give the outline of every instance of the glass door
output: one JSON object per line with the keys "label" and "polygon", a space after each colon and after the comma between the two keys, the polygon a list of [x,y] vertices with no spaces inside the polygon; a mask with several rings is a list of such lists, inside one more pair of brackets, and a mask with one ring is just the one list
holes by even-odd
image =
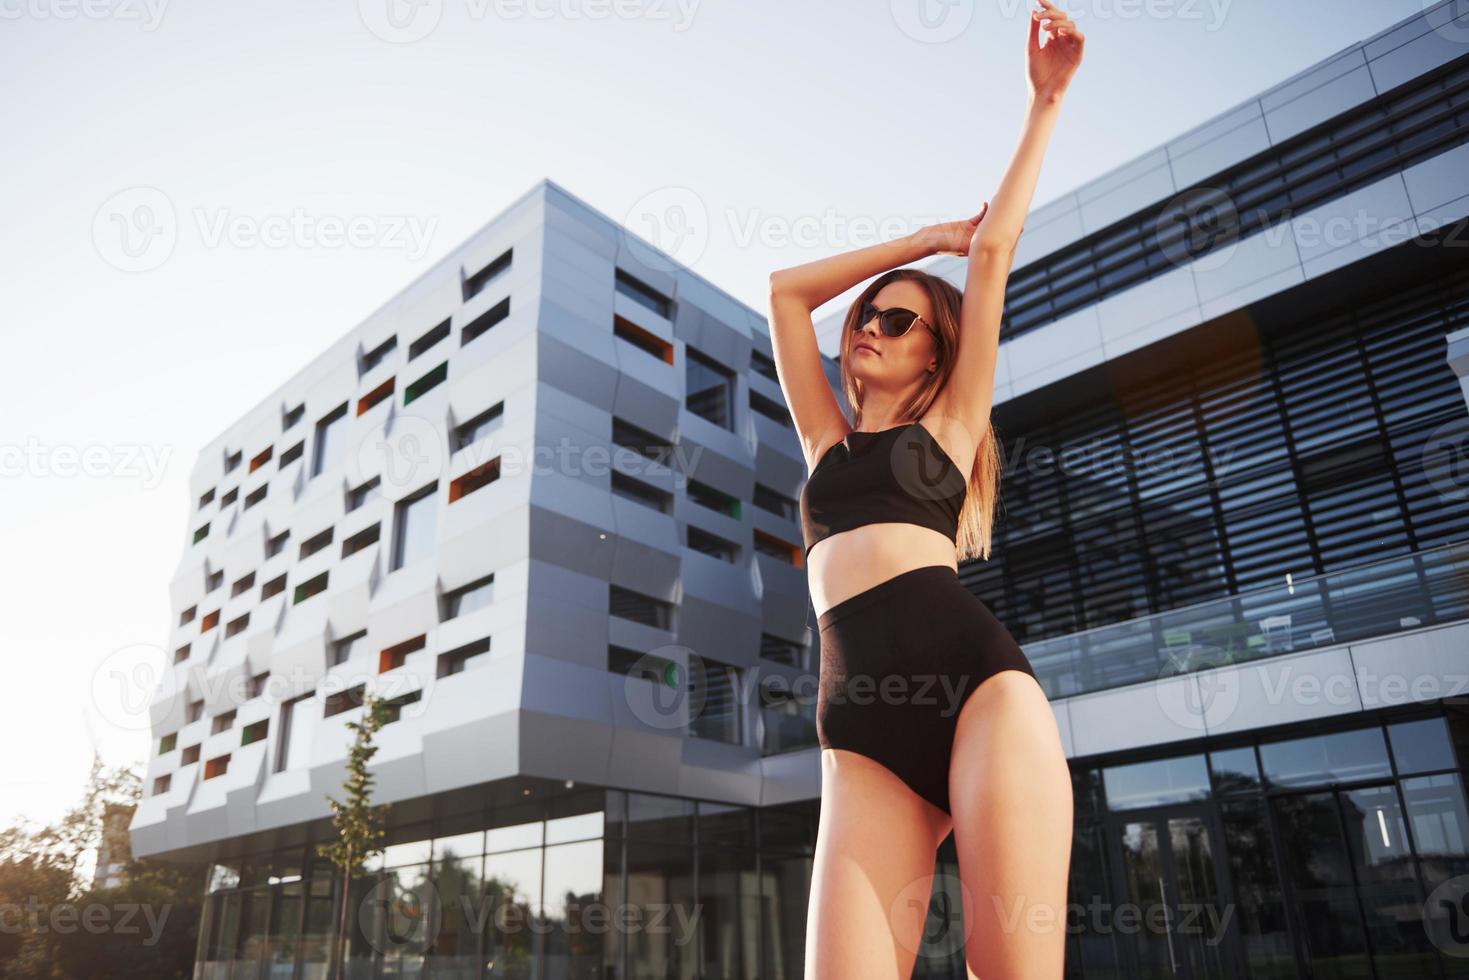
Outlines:
{"label": "glass door", "polygon": [[1109,846],[1114,850],[1115,892],[1122,904],[1114,910],[1113,925],[1138,980],[1225,980],[1240,975],[1236,968],[1237,931],[1234,927],[1231,904],[1220,888],[1226,877],[1221,836],[1209,811],[1201,805],[1184,805],[1114,814],[1108,822]]}

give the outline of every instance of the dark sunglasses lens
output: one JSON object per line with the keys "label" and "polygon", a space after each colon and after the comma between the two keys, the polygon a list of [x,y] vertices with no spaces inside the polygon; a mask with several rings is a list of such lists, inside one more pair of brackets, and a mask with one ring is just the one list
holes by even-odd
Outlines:
{"label": "dark sunglasses lens", "polygon": [[918,316],[911,311],[895,308],[884,311],[881,315],[881,322],[883,333],[889,337],[899,337],[909,330]]}

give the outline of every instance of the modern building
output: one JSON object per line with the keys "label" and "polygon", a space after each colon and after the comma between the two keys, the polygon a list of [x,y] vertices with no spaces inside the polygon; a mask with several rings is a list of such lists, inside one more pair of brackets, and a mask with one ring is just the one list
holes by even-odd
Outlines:
{"label": "modern building", "polygon": [[[391,703],[373,769],[388,815],[388,848],[350,893],[351,976],[799,978],[820,781],[813,715],[815,641],[795,503],[806,469],[782,402],[763,313],[747,307],[546,180],[292,378],[201,452],[192,477],[188,535],[173,586],[172,667],[152,705],[156,748],[131,829],[134,854],[211,862],[198,977],[324,977],[337,878],[314,848],[331,836],[327,795],[340,796],[350,729],[368,692]],[[1345,50],[1029,215],[1008,290],[994,415],[1007,462],[994,555],[960,572],[1024,645],[1051,698],[1073,767],[1077,800],[1068,978],[1452,977],[1469,974],[1451,898],[1469,891],[1469,553],[1469,476],[1459,459],[1469,420],[1469,19],[1447,1]],[[964,977],[952,839],[941,851],[929,934],[915,976]],[[962,262],[941,258],[925,267],[962,285]],[[835,353],[839,320],[818,323],[823,350]]]}

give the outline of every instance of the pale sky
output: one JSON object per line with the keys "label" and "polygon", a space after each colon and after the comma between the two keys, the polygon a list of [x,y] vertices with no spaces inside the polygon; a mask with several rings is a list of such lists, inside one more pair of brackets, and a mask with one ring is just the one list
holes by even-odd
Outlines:
{"label": "pale sky", "polygon": [[[52,820],[79,797],[94,746],[113,764],[146,757],[146,716],[128,681],[160,668],[170,625],[168,586],[188,534],[188,475],[200,448],[544,176],[618,220],[633,221],[650,209],[694,218],[656,239],[706,278],[762,312],[769,271],[874,242],[874,227],[972,215],[998,182],[1019,132],[1027,8],[1023,0],[708,0],[362,0],[355,4],[172,4],[164,0],[0,0],[0,130],[4,135],[0,397],[1,644],[12,686],[0,722],[0,816]],[[1087,55],[1061,113],[1033,203],[1040,206],[1331,54],[1422,9],[1422,0],[1065,0],[1087,40]],[[118,214],[156,215],[171,232],[134,255]]]}

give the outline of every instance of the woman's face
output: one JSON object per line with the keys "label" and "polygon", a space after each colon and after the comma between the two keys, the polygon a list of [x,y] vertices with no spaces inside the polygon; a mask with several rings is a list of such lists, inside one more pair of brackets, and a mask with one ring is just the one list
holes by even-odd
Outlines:
{"label": "woman's face", "polygon": [[914,322],[911,328],[900,337],[888,337],[882,333],[878,319],[874,317],[867,323],[857,325],[849,356],[849,371],[866,386],[885,387],[900,390],[918,380],[936,364],[937,338],[929,326],[935,322],[928,292],[914,281],[898,280],[887,284],[873,296],[871,301],[879,310],[900,307],[916,313],[924,320]]}

